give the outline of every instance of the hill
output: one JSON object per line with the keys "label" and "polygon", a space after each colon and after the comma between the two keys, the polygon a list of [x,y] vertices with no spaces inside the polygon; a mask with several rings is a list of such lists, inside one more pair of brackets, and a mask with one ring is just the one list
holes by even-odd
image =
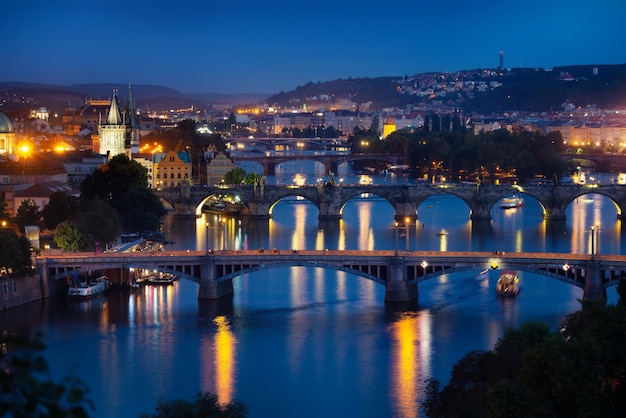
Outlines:
{"label": "hill", "polygon": [[[444,72],[370,78],[340,79],[323,82],[310,82],[291,91],[271,95],[255,94],[182,93],[168,87],[151,85],[132,85],[132,93],[138,108],[162,111],[192,107],[207,109],[218,102],[221,107],[264,102],[284,109],[293,108],[325,109],[340,108],[347,102],[357,103],[360,109],[380,110],[393,107],[406,109],[412,107],[461,109],[482,114],[507,111],[529,111],[542,112],[563,109],[562,104],[568,101],[579,107],[596,106],[602,108],[626,109],[626,64],[613,65],[582,65],[558,67],[550,69],[523,68],[507,69],[476,69],[448,73]],[[51,111],[60,112],[70,104],[78,108],[87,98],[110,98],[114,87],[119,88],[119,97],[124,98],[128,95],[128,85],[123,83],[78,84],[69,86],[9,82],[3,82],[0,86],[0,109],[45,106]]]}
{"label": "hill", "polygon": [[305,84],[290,92],[277,94],[269,97],[266,102],[284,107],[301,107],[306,103],[310,107],[322,105],[325,99],[328,103],[327,108],[338,100],[349,99],[361,105],[371,101],[370,108],[379,110],[386,107],[427,106],[449,106],[467,111],[487,114],[499,111],[545,111],[562,109],[562,104],[568,100],[581,107],[596,105],[603,108],[626,108],[626,64],[614,65],[583,65],[560,67],[549,69],[521,68],[509,69],[480,69],[446,73],[430,73],[390,77],[337,80]]}
{"label": "hill", "polygon": [[[46,106],[50,111],[61,112],[69,106],[78,107],[85,103],[85,99],[111,99],[113,88],[117,88],[119,97],[124,99],[128,94],[128,84],[122,83],[99,83],[64,86],[34,83],[10,82],[0,82],[0,98],[5,98],[0,109],[17,110],[23,107],[34,108],[40,106]],[[209,108],[213,102],[226,102],[231,105],[235,105],[248,102],[257,102],[268,96],[264,94],[236,94],[204,93],[188,94],[179,92],[171,88],[162,86],[137,84],[130,86],[138,108],[165,111],[172,109],[188,108],[192,105],[201,109]]]}

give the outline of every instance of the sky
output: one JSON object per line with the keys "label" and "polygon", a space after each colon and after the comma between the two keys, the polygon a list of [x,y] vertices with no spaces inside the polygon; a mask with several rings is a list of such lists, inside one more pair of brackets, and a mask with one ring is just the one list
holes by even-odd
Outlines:
{"label": "sky", "polygon": [[504,67],[544,68],[580,64],[626,64],[626,0],[521,0],[459,0],[437,1],[407,0],[383,1],[221,0],[182,0],[167,2],[160,0],[108,0],[95,2],[70,0],[0,0],[0,38],[3,42],[0,80],[68,85],[85,83],[146,84],[167,86],[184,93],[275,93],[290,91],[309,82],[322,82],[337,79],[409,75],[428,72],[449,72],[482,68],[496,68],[499,64],[499,52],[504,51]]}

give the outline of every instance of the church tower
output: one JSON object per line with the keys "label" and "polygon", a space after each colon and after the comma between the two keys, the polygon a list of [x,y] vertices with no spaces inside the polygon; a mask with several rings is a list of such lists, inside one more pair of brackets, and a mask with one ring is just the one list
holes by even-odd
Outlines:
{"label": "church tower", "polygon": [[128,99],[127,97],[124,113],[124,122],[126,126],[125,143],[126,152],[130,155],[138,153],[140,148],[140,128],[137,120],[135,103],[132,97],[131,88],[129,83]]}
{"label": "church tower", "polygon": [[126,125],[121,116],[117,95],[117,89],[114,89],[109,112],[105,123],[99,123],[98,128],[100,142],[99,151],[100,154],[107,154],[111,157],[120,154],[126,153]]}

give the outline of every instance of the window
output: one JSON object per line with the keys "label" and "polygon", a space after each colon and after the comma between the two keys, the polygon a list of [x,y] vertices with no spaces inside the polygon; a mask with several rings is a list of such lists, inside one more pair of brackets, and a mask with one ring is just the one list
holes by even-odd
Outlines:
{"label": "window", "polygon": [[13,281],[12,284],[13,292],[17,292],[17,281]]}
{"label": "window", "polygon": [[4,282],[6,283],[3,283],[3,294],[8,294],[8,283]]}

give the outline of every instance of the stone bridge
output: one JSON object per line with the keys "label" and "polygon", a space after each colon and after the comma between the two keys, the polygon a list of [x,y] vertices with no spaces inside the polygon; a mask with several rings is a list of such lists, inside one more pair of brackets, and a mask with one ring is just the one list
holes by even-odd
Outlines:
{"label": "stone bridge", "polygon": [[263,168],[263,174],[268,175],[275,175],[275,170],[277,166],[287,161],[306,160],[315,161],[324,165],[327,174],[331,172],[337,173],[338,167],[342,164],[352,161],[379,161],[394,165],[405,164],[406,156],[402,154],[388,154],[366,153],[344,153],[336,154],[330,153],[312,154],[308,154],[293,152],[295,153],[271,155],[244,155],[232,157],[234,161],[239,162],[245,161],[259,163]]}
{"label": "stone bridge", "polygon": [[45,255],[37,258],[36,263],[45,295],[49,295],[48,289],[50,280],[66,279],[76,270],[83,272],[97,270],[104,270],[115,273],[119,284],[128,283],[131,276],[117,273],[134,267],[172,273],[183,279],[187,279],[199,283],[198,299],[216,299],[233,294],[232,278],[262,270],[290,266],[314,267],[341,271],[368,279],[385,286],[385,302],[407,302],[419,299],[418,283],[445,274],[467,271],[479,272],[485,269],[510,269],[543,275],[584,289],[584,299],[606,300],[606,288],[617,285],[626,274],[626,256],[548,253],[516,253],[496,254],[485,252],[398,251],[381,250],[369,251],[347,250],[277,250],[261,252],[257,250],[208,251],[143,252],[95,253],[74,253],[62,255]]}
{"label": "stone bridge", "polygon": [[395,209],[395,219],[399,221],[406,219],[413,221],[418,218],[418,207],[427,199],[434,196],[447,195],[457,196],[466,203],[472,220],[490,220],[492,208],[504,197],[515,194],[536,199],[542,207],[544,218],[548,220],[565,220],[567,207],[580,196],[592,193],[604,195],[613,201],[617,208],[617,212],[619,219],[626,208],[626,186],[615,185],[594,187],[574,185],[545,185],[527,186],[447,184],[389,185],[325,185],[286,186],[261,186],[184,187],[160,190],[156,192],[158,196],[173,206],[177,217],[200,217],[203,204],[209,197],[219,195],[234,195],[240,199],[242,206],[241,215],[253,218],[271,218],[273,206],[284,198],[300,196],[312,202],[319,209],[319,219],[324,220],[340,219],[345,205],[351,200],[364,194],[377,195],[388,201]]}

